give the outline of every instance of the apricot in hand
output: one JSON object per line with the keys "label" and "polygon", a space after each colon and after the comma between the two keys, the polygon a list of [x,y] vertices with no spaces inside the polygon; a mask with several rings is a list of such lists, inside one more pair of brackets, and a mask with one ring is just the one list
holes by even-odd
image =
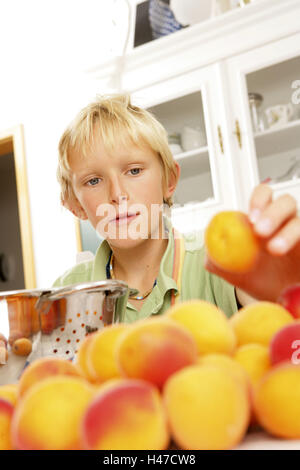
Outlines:
{"label": "apricot in hand", "polygon": [[246,215],[239,211],[222,211],[214,216],[211,220],[205,232],[205,243],[208,255],[212,262],[219,268],[229,272],[242,274],[250,271],[255,267],[259,252],[259,242]]}

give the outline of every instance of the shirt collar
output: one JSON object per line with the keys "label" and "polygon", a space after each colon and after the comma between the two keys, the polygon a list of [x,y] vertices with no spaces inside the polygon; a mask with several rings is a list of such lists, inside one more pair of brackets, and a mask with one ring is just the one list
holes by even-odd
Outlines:
{"label": "shirt collar", "polygon": [[[168,235],[168,245],[161,261],[159,273],[157,279],[157,283],[149,297],[149,301],[152,294],[155,295],[155,303],[158,303],[160,299],[162,300],[168,290],[173,289],[178,293],[178,287],[172,276],[173,267],[174,245],[174,239],[171,221],[166,217],[164,217],[164,224],[166,232]],[[104,239],[98,248],[94,260],[92,274],[92,281],[101,280],[106,279],[106,265],[110,255],[111,249],[108,242]],[[136,286],[129,286],[133,288]]]}

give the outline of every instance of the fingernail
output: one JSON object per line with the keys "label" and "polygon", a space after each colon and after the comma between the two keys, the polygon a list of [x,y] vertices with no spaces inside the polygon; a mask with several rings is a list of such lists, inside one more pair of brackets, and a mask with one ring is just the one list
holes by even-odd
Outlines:
{"label": "fingernail", "polygon": [[256,208],[251,210],[249,216],[249,220],[254,224],[256,223],[260,215],[261,211],[258,209]]}
{"label": "fingernail", "polygon": [[268,235],[272,233],[273,227],[272,223],[270,219],[265,218],[261,220],[260,220],[256,223],[255,228],[256,232],[257,232],[263,235]]}
{"label": "fingernail", "polygon": [[274,238],[269,244],[273,251],[274,250],[280,253],[284,253],[287,251],[288,247],[287,243],[285,239],[281,237],[276,237],[278,238]]}

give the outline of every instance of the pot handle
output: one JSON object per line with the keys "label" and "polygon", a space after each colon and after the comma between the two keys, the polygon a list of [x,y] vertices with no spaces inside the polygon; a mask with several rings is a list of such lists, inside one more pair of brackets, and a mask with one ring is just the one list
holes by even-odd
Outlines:
{"label": "pot handle", "polygon": [[135,295],[139,294],[139,290],[133,288],[129,288],[129,296],[137,296]]}
{"label": "pot handle", "polygon": [[[139,290],[132,288],[128,287],[128,295],[129,297],[135,295],[137,295],[139,292]],[[115,298],[113,297],[118,297],[118,295],[115,295],[119,293],[113,292],[105,291],[106,296],[108,297]]]}
{"label": "pot handle", "polygon": [[[45,293],[45,295],[40,295],[35,305],[35,309],[40,313],[38,314],[47,314],[52,304],[52,300],[49,300],[48,296],[47,295],[48,293]],[[51,293],[49,290],[49,295]]]}
{"label": "pot handle", "polygon": [[[40,314],[47,314],[52,304],[53,300],[58,300],[56,299],[55,298],[55,291],[49,290],[50,291],[46,291],[41,295],[40,295],[35,305],[35,307]],[[128,287],[128,296],[136,295],[140,292],[136,289]],[[108,293],[105,291],[106,296],[113,297],[114,297],[114,293]],[[52,297],[53,294],[53,299]]]}

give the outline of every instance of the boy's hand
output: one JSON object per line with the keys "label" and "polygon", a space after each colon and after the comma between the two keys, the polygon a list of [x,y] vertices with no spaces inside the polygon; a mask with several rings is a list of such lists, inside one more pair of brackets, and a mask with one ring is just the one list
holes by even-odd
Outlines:
{"label": "boy's hand", "polygon": [[222,270],[215,266],[211,260],[207,258],[205,266],[207,270],[221,277],[258,300],[267,300],[275,302],[284,288],[289,285],[300,282],[300,219],[297,215],[297,202],[291,195],[283,195],[272,201],[272,189],[267,184],[259,184],[254,190],[251,197],[248,216],[255,232],[259,236],[261,247],[259,258],[254,270],[246,274],[233,274]]}

